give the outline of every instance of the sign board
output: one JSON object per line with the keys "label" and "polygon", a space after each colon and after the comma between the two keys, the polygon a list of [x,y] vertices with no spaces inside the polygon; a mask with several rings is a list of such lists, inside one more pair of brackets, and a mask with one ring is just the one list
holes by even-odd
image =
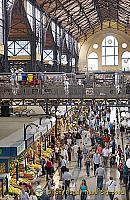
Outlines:
{"label": "sign board", "polygon": [[42,133],[42,137],[47,131],[47,126],[46,126],[44,127],[43,128]]}
{"label": "sign board", "polygon": [[48,125],[48,129],[49,131],[52,127],[50,126],[52,126],[51,121]]}
{"label": "sign board", "polygon": [[34,134],[34,142],[40,138],[41,136],[41,132],[38,132]]}
{"label": "sign board", "polygon": [[25,149],[25,142],[22,142],[17,148],[17,156],[21,154]]}
{"label": "sign board", "polygon": [[29,137],[26,141],[26,148],[28,148],[32,143],[33,145],[34,139],[33,135]]}
{"label": "sign board", "polygon": [[0,155],[2,155],[3,151],[1,147],[0,150]]}

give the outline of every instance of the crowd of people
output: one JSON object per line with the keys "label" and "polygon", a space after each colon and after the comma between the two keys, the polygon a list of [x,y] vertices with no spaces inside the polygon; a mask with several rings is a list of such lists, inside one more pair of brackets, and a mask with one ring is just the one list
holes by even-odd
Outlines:
{"label": "crowd of people", "polygon": [[[115,168],[115,172],[119,170],[120,178],[120,184],[130,189],[130,181],[129,170],[126,164],[127,159],[130,157],[130,150],[128,144],[123,150],[122,144],[120,144],[120,132],[125,132],[125,128],[119,123],[119,118],[117,114],[116,119],[112,122],[110,121],[111,109],[105,106],[96,104],[91,106],[87,109],[82,107],[78,110],[79,116],[76,124],[64,134],[64,138],[62,142],[60,142],[55,139],[53,149],[54,147],[54,155],[46,161],[43,157],[41,160],[42,168],[42,175],[45,176],[48,183],[47,192],[45,189],[40,199],[45,200],[53,199],[60,200],[64,199],[71,200],[75,200],[78,191],[80,195],[81,200],[86,200],[90,198],[88,181],[89,177],[95,176],[97,184],[97,191],[102,192],[106,187],[110,200],[114,199],[117,183],[114,177],[110,176],[108,181],[106,181],[107,177],[107,168]],[[71,162],[76,162],[77,168],[81,171],[83,166],[85,166],[86,172],[79,188],[76,183],[76,179],[71,172],[70,165]],[[60,176],[60,184],[57,189],[55,186],[54,175],[55,162]],[[28,198],[30,198],[34,195],[34,191],[32,192]],[[20,198],[20,200],[26,200],[27,198]],[[25,190],[21,195],[25,194]]]}

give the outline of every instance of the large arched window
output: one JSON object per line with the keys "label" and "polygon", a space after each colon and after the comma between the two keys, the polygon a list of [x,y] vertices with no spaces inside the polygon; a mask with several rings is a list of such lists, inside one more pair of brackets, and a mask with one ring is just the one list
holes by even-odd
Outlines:
{"label": "large arched window", "polygon": [[118,65],[118,42],[115,37],[111,36],[108,36],[103,40],[102,45],[102,65]]}
{"label": "large arched window", "polygon": [[129,71],[130,69],[130,52],[127,51],[123,53],[122,56],[122,70],[125,71]]}
{"label": "large arched window", "polygon": [[89,54],[88,59],[88,71],[93,71],[98,70],[98,55],[94,52],[93,52]]}

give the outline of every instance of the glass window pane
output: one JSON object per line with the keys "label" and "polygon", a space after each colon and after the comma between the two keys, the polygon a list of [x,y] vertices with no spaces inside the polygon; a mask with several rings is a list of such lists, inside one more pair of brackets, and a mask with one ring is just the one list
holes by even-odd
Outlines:
{"label": "glass window pane", "polygon": [[53,30],[52,32],[54,40],[55,42],[55,36],[56,34]]}
{"label": "glass window pane", "polygon": [[52,25],[51,28],[52,26],[52,31],[56,32],[55,31],[55,23],[53,21],[51,25]]}
{"label": "glass window pane", "polygon": [[43,55],[43,59],[45,60],[49,60],[47,61],[52,60],[53,60],[53,51],[51,50],[44,50]]}
{"label": "glass window pane", "polygon": [[28,19],[32,29],[33,29],[33,18],[31,16],[27,15]]}
{"label": "glass window pane", "polygon": [[107,36],[106,39],[106,46],[114,46],[115,42],[114,44],[115,38],[112,36]]}
{"label": "glass window pane", "polygon": [[93,59],[94,58],[98,58],[98,56],[95,52],[91,52],[93,53],[90,53],[88,57],[89,59],[92,58]]}
{"label": "glass window pane", "polygon": [[106,47],[102,47],[102,56],[105,56],[105,51]]}
{"label": "glass window pane", "polygon": [[33,8],[32,4],[28,1],[27,2],[27,15],[28,13],[31,17],[33,14]]}
{"label": "glass window pane", "polygon": [[114,47],[106,47],[106,56],[114,55]]}
{"label": "glass window pane", "polygon": [[88,59],[88,71],[93,71],[98,70],[98,59]]}
{"label": "glass window pane", "polygon": [[118,42],[115,37],[111,36],[108,36],[103,40],[102,45],[102,65],[118,65]]}
{"label": "glass window pane", "polygon": [[59,26],[57,26],[57,34],[59,34],[60,30]]}
{"label": "glass window pane", "polygon": [[105,57],[102,57],[102,65],[105,65]]}
{"label": "glass window pane", "polygon": [[118,65],[118,56],[115,56],[115,65]]}
{"label": "glass window pane", "polygon": [[2,10],[3,6],[3,0],[0,0],[0,19],[4,18],[3,17],[2,15],[2,11],[3,9]]}
{"label": "glass window pane", "polygon": [[119,56],[118,55],[118,47],[115,47],[115,55]]}
{"label": "glass window pane", "polygon": [[122,58],[130,58],[130,52],[127,51],[123,53]]}
{"label": "glass window pane", "polygon": [[114,65],[114,56],[107,56],[106,59],[106,65]]}
{"label": "glass window pane", "polygon": [[36,8],[35,12],[36,10],[36,18],[39,22],[40,20],[40,11]]}
{"label": "glass window pane", "polygon": [[0,27],[0,44],[3,44],[3,27]]}

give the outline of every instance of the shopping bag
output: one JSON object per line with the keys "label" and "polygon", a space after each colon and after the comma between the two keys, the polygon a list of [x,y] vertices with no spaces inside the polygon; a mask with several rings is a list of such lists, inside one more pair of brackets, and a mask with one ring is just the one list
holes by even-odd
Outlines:
{"label": "shopping bag", "polygon": [[87,198],[87,200],[90,200],[90,195],[88,195]]}

